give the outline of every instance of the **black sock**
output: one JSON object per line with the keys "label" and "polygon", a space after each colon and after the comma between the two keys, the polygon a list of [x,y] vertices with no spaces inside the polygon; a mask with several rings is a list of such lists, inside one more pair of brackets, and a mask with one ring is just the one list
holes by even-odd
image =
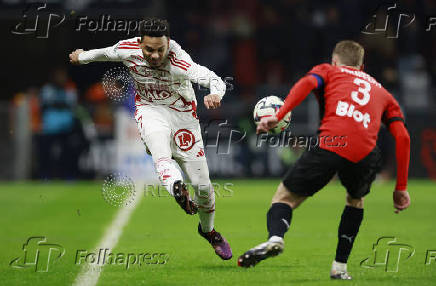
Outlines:
{"label": "black sock", "polygon": [[273,203],[267,214],[267,227],[269,234],[268,238],[274,236],[278,236],[283,238],[285,234],[289,228],[291,222],[292,214],[292,208],[288,204],[282,203]]}
{"label": "black sock", "polygon": [[350,206],[346,206],[342,214],[340,224],[338,230],[338,242],[336,252],[336,256],[335,261],[343,263],[347,263],[347,261],[352,249],[354,241],[358,233],[361,223],[363,219],[363,209],[355,208]]}

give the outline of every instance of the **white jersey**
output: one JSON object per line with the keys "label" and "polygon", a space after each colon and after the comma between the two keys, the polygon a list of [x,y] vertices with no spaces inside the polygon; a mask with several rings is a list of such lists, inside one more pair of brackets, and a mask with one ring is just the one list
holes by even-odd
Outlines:
{"label": "white jersey", "polygon": [[192,81],[210,89],[210,93],[218,95],[222,97],[225,93],[226,87],[225,83],[214,72],[203,66],[196,64],[191,58],[174,40],[170,40],[168,54],[162,65],[158,68],[152,68],[144,58],[143,54],[138,42],[141,37],[137,37],[130,39],[121,41],[113,46],[106,48],[86,51],[78,55],[80,63],[85,64],[96,61],[118,61],[127,66],[135,83],[137,93],[135,97],[135,102],[137,106],[146,105],[163,105],[177,111],[183,112],[196,111],[196,98],[194,90],[192,86]]}

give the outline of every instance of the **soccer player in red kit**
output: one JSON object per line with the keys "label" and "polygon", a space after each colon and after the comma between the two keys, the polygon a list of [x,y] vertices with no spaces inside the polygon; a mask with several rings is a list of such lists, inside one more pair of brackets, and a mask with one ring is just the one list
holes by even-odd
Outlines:
{"label": "soccer player in red kit", "polygon": [[273,197],[271,207],[267,214],[267,226],[269,234],[269,240],[249,250],[239,257],[238,266],[250,267],[267,258],[281,253],[285,247],[283,238],[291,223],[292,213],[307,197],[311,196],[321,189],[337,174],[342,184],[347,190],[346,205],[341,217],[338,232],[338,241],[335,259],[332,264],[330,275],[332,279],[352,279],[347,270],[347,261],[363,218],[363,197],[367,195],[380,167],[380,152],[376,145],[377,137],[382,121],[396,140],[397,181],[393,196],[395,212],[397,213],[407,208],[410,204],[410,198],[407,189],[407,182],[410,153],[410,138],[404,124],[404,117],[396,100],[374,78],[362,71],[364,50],[361,45],[353,41],[341,41],[336,46],[332,55],[332,63],[315,66],[309,73],[294,85],[276,116],[262,118],[257,128],[258,133],[265,132],[276,126],[283,116],[297,106],[312,91],[316,94],[320,108],[319,146],[306,150],[293,167],[288,171]]}

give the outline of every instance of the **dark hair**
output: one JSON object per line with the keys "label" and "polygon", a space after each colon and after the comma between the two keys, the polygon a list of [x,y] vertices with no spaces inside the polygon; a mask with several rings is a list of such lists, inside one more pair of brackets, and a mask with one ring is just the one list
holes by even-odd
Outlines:
{"label": "dark hair", "polygon": [[338,43],[337,43],[334,49],[333,54],[337,54],[339,58],[341,63],[348,66],[360,66],[363,64],[364,52],[364,48],[358,43],[354,41],[349,40],[345,40]]}
{"label": "dark hair", "polygon": [[163,19],[155,18],[148,18],[140,22],[139,31],[139,36],[141,37],[141,41],[144,36],[155,37],[159,37],[166,36],[168,39],[170,35],[170,26],[167,20]]}

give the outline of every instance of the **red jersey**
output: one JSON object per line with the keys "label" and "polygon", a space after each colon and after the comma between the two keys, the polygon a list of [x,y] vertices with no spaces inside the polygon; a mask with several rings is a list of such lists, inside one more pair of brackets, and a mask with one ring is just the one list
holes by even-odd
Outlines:
{"label": "red jersey", "polygon": [[369,154],[375,148],[381,122],[388,124],[393,121],[400,120],[405,121],[398,103],[390,93],[386,90],[374,78],[362,71],[343,66],[333,66],[329,64],[321,64],[313,68],[309,73],[317,79],[317,87],[314,91],[320,104],[320,116],[321,120],[319,129],[320,147],[335,153],[353,162],[358,162]]}

